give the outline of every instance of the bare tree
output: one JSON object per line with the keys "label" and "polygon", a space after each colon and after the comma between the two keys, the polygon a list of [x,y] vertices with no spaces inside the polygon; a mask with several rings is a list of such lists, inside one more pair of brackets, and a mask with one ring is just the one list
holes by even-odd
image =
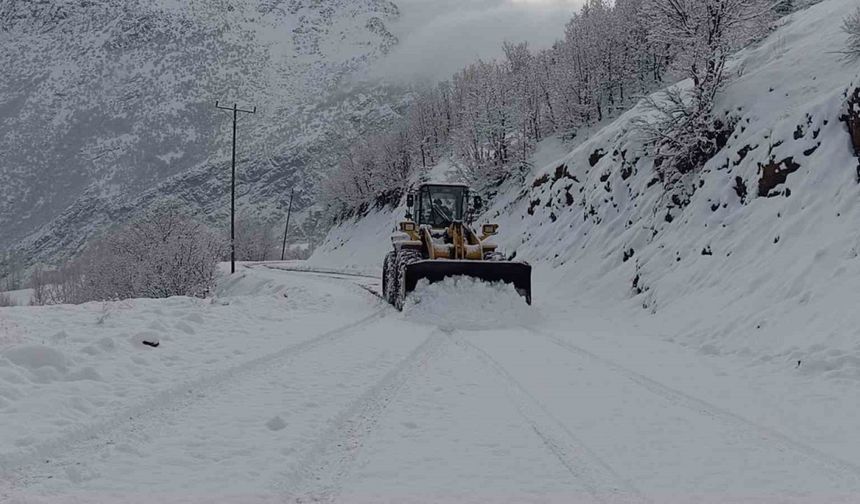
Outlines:
{"label": "bare tree", "polygon": [[202,297],[209,293],[214,285],[218,264],[226,249],[224,240],[209,228],[172,207],[166,206],[152,211],[134,222],[110,232],[104,237],[90,246],[78,257],[54,271],[35,270],[32,277],[33,304],[76,304],[91,301],[100,301],[133,298],[160,298],[174,296]]}
{"label": "bare tree", "polygon": [[8,291],[21,289],[23,285],[24,262],[22,257],[19,253],[11,252],[0,253],[0,291]]}
{"label": "bare tree", "polygon": [[10,295],[6,292],[0,292],[0,308],[5,307],[12,307],[17,305]]}
{"label": "bare tree", "polygon": [[654,149],[655,165],[667,189],[675,186],[681,178],[704,164],[718,149],[732,123],[730,118],[717,118],[713,116],[715,97],[727,81],[726,68],[729,57],[739,48],[765,33],[774,14],[774,0],[647,0],[643,10],[648,24],[649,39],[654,43],[675,49],[673,68],[682,76],[689,78],[692,84],[689,90],[683,87],[672,88],[661,97],[648,101],[657,118],[645,118],[638,122]]}
{"label": "bare tree", "polygon": [[847,47],[845,52],[849,57],[854,58],[860,57],[860,6],[851,14],[845,18],[843,25],[843,29],[848,35]]}
{"label": "bare tree", "polygon": [[278,240],[275,231],[275,227],[272,223],[246,215],[241,215],[238,220],[236,228],[236,249],[237,259],[243,261],[264,261],[272,259],[276,254],[278,246]]}
{"label": "bare tree", "polygon": [[496,61],[478,61],[456,72],[450,79],[436,86],[417,88],[402,118],[385,131],[366,136],[349,148],[323,185],[323,198],[338,215],[348,215],[382,202],[393,202],[415,176],[430,169],[444,156],[449,156],[463,176],[477,185],[493,184],[518,175],[526,168],[536,145],[550,134],[573,138],[580,129],[619,113],[640,95],[661,82],[672,53],[663,43],[649,39],[642,13],[644,0],[588,0],[567,26],[564,38],[549,48],[535,51],[525,44],[504,44],[504,59]]}

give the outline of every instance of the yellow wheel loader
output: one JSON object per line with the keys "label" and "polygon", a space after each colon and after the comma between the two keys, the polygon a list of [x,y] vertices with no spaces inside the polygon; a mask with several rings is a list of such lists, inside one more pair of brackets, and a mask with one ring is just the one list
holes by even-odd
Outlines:
{"label": "yellow wheel loader", "polygon": [[393,250],[386,255],[383,266],[383,294],[386,300],[399,310],[403,309],[405,300],[421,280],[437,282],[449,277],[461,276],[472,277],[488,282],[501,282],[512,285],[528,304],[532,302],[531,267],[528,263],[507,261],[490,238],[497,234],[498,226],[494,224],[483,224],[480,235],[465,223],[483,206],[479,196],[471,197],[472,193],[466,184],[421,184],[415,193],[407,194],[407,217],[392,236]]}

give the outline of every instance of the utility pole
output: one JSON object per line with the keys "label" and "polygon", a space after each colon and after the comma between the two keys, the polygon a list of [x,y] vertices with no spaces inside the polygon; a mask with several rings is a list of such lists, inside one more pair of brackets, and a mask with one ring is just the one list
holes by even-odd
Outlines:
{"label": "utility pole", "polygon": [[256,114],[257,108],[255,107],[251,110],[238,109],[238,105],[234,103],[233,107],[221,107],[219,101],[216,101],[216,108],[233,112],[233,123],[232,166],[231,189],[231,273],[235,273],[235,190],[236,168],[236,147],[237,127],[238,113]]}
{"label": "utility pole", "polygon": [[290,220],[292,205],[293,205],[294,189],[292,189],[291,192],[290,200],[289,204],[285,230],[284,235],[283,246],[282,250],[281,261],[285,261],[285,255],[287,239],[288,232]]}

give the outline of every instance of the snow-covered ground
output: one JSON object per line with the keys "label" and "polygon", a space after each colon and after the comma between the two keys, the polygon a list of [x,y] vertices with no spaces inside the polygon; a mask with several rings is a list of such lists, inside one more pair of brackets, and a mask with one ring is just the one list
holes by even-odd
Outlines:
{"label": "snow-covered ground", "polygon": [[[629,327],[591,310],[573,310],[562,300],[539,288],[539,307],[528,307],[510,290],[460,280],[420,288],[403,314],[390,309],[369,291],[379,288],[376,278],[339,274],[289,271],[306,264],[244,265],[236,277],[223,280],[214,300],[173,299],[54,307],[0,308],[0,474],[0,501],[20,503],[65,502],[195,503],[228,502],[658,502],[662,503],[789,502],[856,502],[860,494],[860,451],[855,433],[860,394],[851,384],[826,384],[799,373],[775,371],[701,353],[643,334],[629,333]],[[143,341],[160,341],[158,349],[141,345]]]}

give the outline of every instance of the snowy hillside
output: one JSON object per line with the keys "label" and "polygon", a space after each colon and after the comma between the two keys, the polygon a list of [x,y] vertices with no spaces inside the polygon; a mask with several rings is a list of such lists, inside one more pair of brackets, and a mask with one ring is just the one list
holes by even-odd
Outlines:
{"label": "snowy hillside", "polygon": [[[314,182],[319,165],[309,162],[336,128],[354,124],[357,117],[367,120],[367,128],[390,115],[388,91],[379,89],[361,90],[337,103],[322,101],[343,78],[388,51],[397,40],[385,26],[400,13],[395,5],[385,0],[289,1],[278,0],[194,2],[172,0],[117,2],[75,2],[63,0],[3,0],[0,4],[0,61],[6,70],[0,84],[0,245],[5,248],[24,238],[30,257],[40,260],[75,251],[84,237],[118,221],[153,198],[181,197],[207,211],[223,201],[211,185],[223,183],[224,162],[229,159],[229,116],[214,109],[215,99],[261,107],[254,118],[243,118],[241,155],[255,157],[243,182],[242,197],[257,204],[281,206],[288,189],[297,185],[300,193]],[[147,190],[156,192],[140,201],[135,199]],[[311,197],[301,194],[306,207]]]}
{"label": "snowy hillside", "polygon": [[[845,124],[840,120],[848,92],[858,85],[856,65],[840,56],[846,37],[840,23],[857,5],[851,0],[828,0],[785,18],[778,29],[764,41],[739,53],[730,63],[731,82],[718,99],[717,110],[735,116],[739,122],[724,148],[687,182],[687,198],[671,198],[658,181],[635,122],[651,113],[642,104],[591,136],[556,162],[542,163],[523,187],[505,187],[483,219],[501,224],[500,241],[508,252],[536,264],[539,280],[535,299],[565,299],[571,312],[599,313],[621,325],[626,334],[674,341],[707,354],[731,354],[749,362],[794,372],[832,378],[860,378],[860,350],[857,339],[860,316],[852,307],[853,295],[860,283],[860,253],[857,164]],[[345,264],[376,271],[389,245],[384,237],[403,212],[382,211],[335,228],[312,260],[317,264]]]}

